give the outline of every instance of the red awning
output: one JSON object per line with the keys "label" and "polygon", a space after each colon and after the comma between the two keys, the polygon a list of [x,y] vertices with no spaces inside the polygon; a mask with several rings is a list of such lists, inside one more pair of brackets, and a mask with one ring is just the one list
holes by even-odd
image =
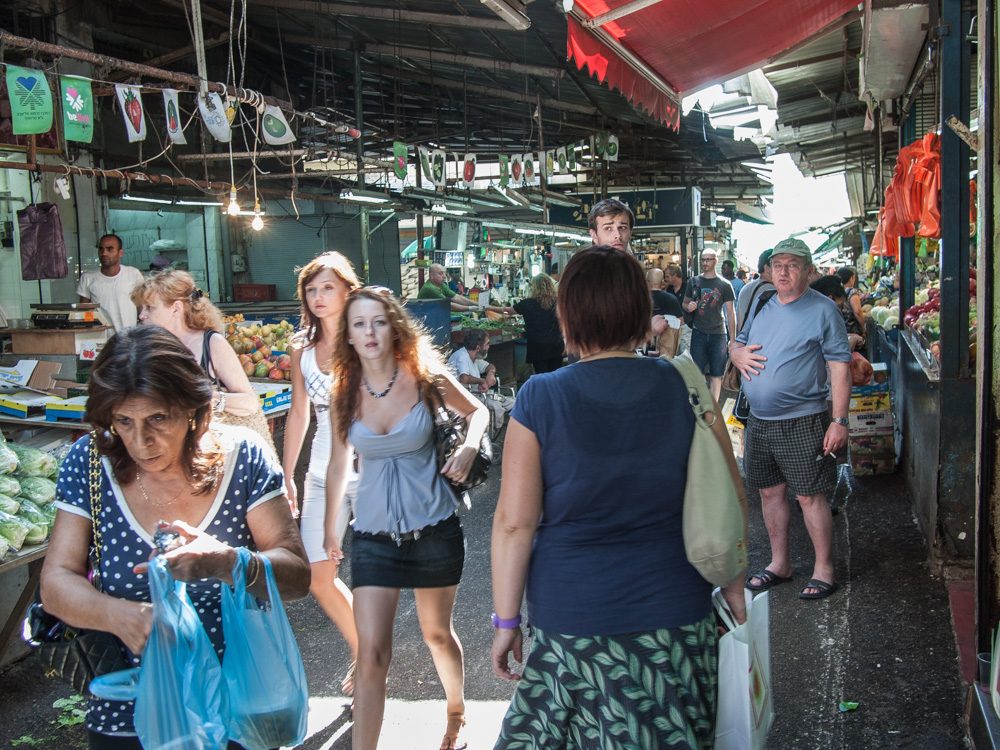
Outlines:
{"label": "red awning", "polygon": [[[669,0],[665,0],[604,25],[602,29],[658,75],[681,96],[725,80],[762,64],[821,31],[859,5],[857,0]],[[659,96],[671,100],[660,88],[646,82],[651,91],[647,91],[641,82],[646,80],[568,15],[568,55],[581,68],[589,64],[592,73],[664,122]],[[576,0],[576,7],[587,17],[593,18],[627,4],[632,0]]]}

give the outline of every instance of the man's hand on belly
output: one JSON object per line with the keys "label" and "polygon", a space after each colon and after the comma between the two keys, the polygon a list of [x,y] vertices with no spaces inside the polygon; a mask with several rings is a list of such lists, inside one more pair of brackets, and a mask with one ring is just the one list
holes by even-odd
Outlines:
{"label": "man's hand on belly", "polygon": [[764,362],[768,359],[760,351],[762,345],[743,345],[736,343],[731,348],[729,354],[730,358],[734,365],[741,373],[746,380],[750,380],[752,376],[757,375],[765,368]]}

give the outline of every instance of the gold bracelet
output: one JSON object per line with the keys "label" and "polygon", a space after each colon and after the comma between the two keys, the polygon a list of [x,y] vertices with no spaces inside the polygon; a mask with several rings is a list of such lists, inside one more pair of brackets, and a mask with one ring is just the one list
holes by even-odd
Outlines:
{"label": "gold bracelet", "polygon": [[258,553],[252,553],[252,562],[255,563],[254,574],[247,582],[246,587],[249,590],[256,582],[260,575],[260,571],[263,566]]}

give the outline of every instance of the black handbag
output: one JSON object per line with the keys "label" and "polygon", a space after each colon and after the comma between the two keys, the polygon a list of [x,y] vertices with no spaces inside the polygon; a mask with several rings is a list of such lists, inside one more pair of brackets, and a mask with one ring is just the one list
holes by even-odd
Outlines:
{"label": "black handbag", "polygon": [[[85,694],[91,680],[97,676],[129,667],[122,642],[114,635],[104,631],[80,629],[69,625],[44,610],[41,603],[37,601],[30,606],[26,619],[27,642],[34,647],[47,677],[56,677],[71,685],[77,693]],[[100,461],[96,444],[95,433],[91,433],[89,460],[89,480],[93,534],[91,556],[92,583],[100,591],[100,551],[102,542],[99,522],[101,498],[100,491]]]}
{"label": "black handbag", "polygon": [[[437,387],[431,389],[432,414],[434,418],[434,437],[439,469],[444,466],[447,462],[465,442],[468,429],[468,423],[466,418],[448,409]],[[458,496],[486,482],[493,460],[492,445],[485,430],[478,451],[465,481],[459,483],[447,478],[449,484]]]}

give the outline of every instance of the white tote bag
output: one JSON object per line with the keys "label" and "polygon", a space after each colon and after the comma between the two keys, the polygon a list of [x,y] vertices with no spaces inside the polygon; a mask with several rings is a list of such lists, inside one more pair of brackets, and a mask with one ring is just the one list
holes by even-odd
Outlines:
{"label": "white tote bag", "polygon": [[746,591],[746,623],[737,625],[718,587],[713,593],[713,604],[729,631],[718,640],[718,701],[716,719],[715,750],[763,750],[774,717],[772,701],[769,638],[769,601],[767,591],[754,597]]}

